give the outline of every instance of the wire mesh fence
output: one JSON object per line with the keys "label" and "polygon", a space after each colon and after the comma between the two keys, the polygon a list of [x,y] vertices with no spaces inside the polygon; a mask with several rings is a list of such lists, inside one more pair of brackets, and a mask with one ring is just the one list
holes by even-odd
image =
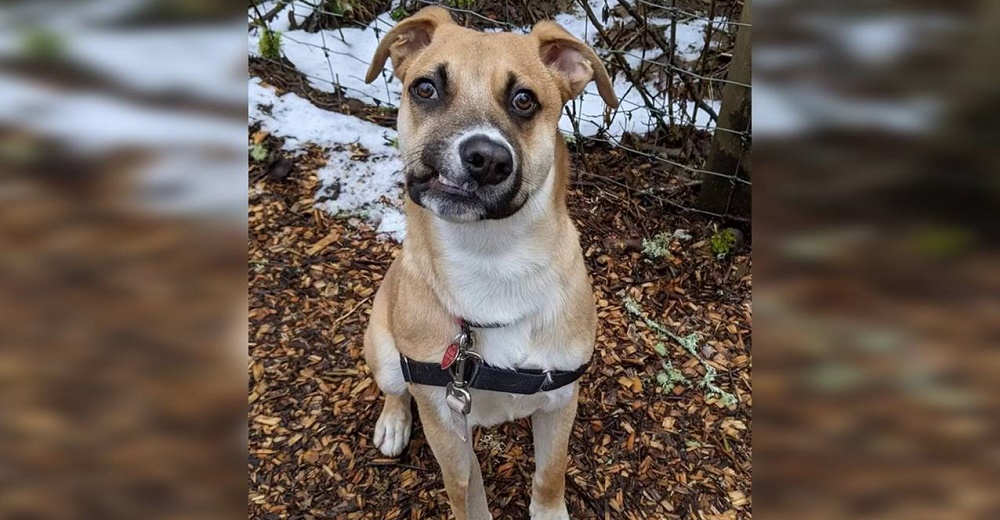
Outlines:
{"label": "wire mesh fence", "polygon": [[[678,178],[687,187],[701,186],[696,200],[662,200],[679,209],[738,219],[749,219],[751,121],[750,116],[750,0],[447,0],[442,2],[429,0],[250,0],[249,18],[250,32],[258,34],[259,49],[250,49],[255,58],[274,66],[293,67],[314,87],[340,99],[354,99],[392,111],[399,103],[400,85],[386,72],[371,86],[362,82],[375,43],[399,20],[427,5],[438,5],[449,10],[458,24],[486,31],[529,32],[534,23],[551,18],[594,47],[611,74],[621,105],[615,109],[606,109],[592,85],[580,98],[568,102],[560,128],[569,141],[581,147],[599,142],[642,157]],[[278,40],[273,49],[266,48],[266,37]]]}

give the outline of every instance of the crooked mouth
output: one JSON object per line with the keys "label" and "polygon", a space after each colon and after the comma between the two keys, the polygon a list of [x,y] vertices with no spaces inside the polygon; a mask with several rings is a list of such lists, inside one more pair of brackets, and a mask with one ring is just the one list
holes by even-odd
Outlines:
{"label": "crooked mouth", "polygon": [[469,197],[473,196],[473,190],[468,189],[464,186],[449,179],[443,175],[437,174],[436,176],[432,177],[429,183],[430,187],[438,191],[458,196]]}

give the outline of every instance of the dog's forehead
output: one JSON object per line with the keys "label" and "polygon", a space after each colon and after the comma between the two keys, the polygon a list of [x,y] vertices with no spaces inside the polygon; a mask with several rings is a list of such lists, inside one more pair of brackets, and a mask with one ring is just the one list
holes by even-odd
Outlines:
{"label": "dog's forehead", "polygon": [[488,71],[500,69],[528,74],[540,72],[545,69],[539,54],[537,41],[532,36],[510,33],[486,33],[457,26],[445,26],[438,29],[431,43],[421,57],[423,67],[432,67],[442,63],[455,66],[467,71],[476,71],[484,77],[489,77]]}

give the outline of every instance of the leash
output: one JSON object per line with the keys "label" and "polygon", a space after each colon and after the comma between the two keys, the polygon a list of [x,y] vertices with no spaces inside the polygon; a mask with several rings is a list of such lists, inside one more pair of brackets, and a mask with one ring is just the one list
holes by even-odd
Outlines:
{"label": "leash", "polygon": [[554,390],[568,385],[579,379],[587,369],[589,361],[572,371],[498,368],[485,363],[480,355],[472,350],[475,339],[473,328],[500,328],[504,324],[487,324],[480,326],[458,318],[456,322],[460,327],[460,332],[448,346],[440,363],[415,361],[400,353],[400,363],[404,379],[407,383],[443,387],[447,389],[446,398],[456,430],[464,442],[468,437],[467,415],[471,410],[472,399],[469,389],[528,395]]}

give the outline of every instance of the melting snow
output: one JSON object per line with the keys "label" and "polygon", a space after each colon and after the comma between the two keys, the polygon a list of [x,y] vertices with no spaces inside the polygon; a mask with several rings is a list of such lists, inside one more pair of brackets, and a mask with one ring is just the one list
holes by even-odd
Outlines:
{"label": "melting snow", "polygon": [[[285,138],[285,149],[296,150],[310,142],[328,150],[326,165],[317,172],[323,184],[317,196],[320,201],[318,206],[332,213],[355,213],[364,215],[379,226],[379,231],[387,233],[397,240],[403,240],[404,230],[401,208],[402,163],[396,150],[392,145],[397,135],[395,131],[350,116],[321,109],[293,93],[278,96],[274,91],[262,85],[259,79],[254,78],[249,81],[249,112],[251,121],[259,121],[262,127],[274,135]],[[360,153],[359,147],[368,153]]]}

